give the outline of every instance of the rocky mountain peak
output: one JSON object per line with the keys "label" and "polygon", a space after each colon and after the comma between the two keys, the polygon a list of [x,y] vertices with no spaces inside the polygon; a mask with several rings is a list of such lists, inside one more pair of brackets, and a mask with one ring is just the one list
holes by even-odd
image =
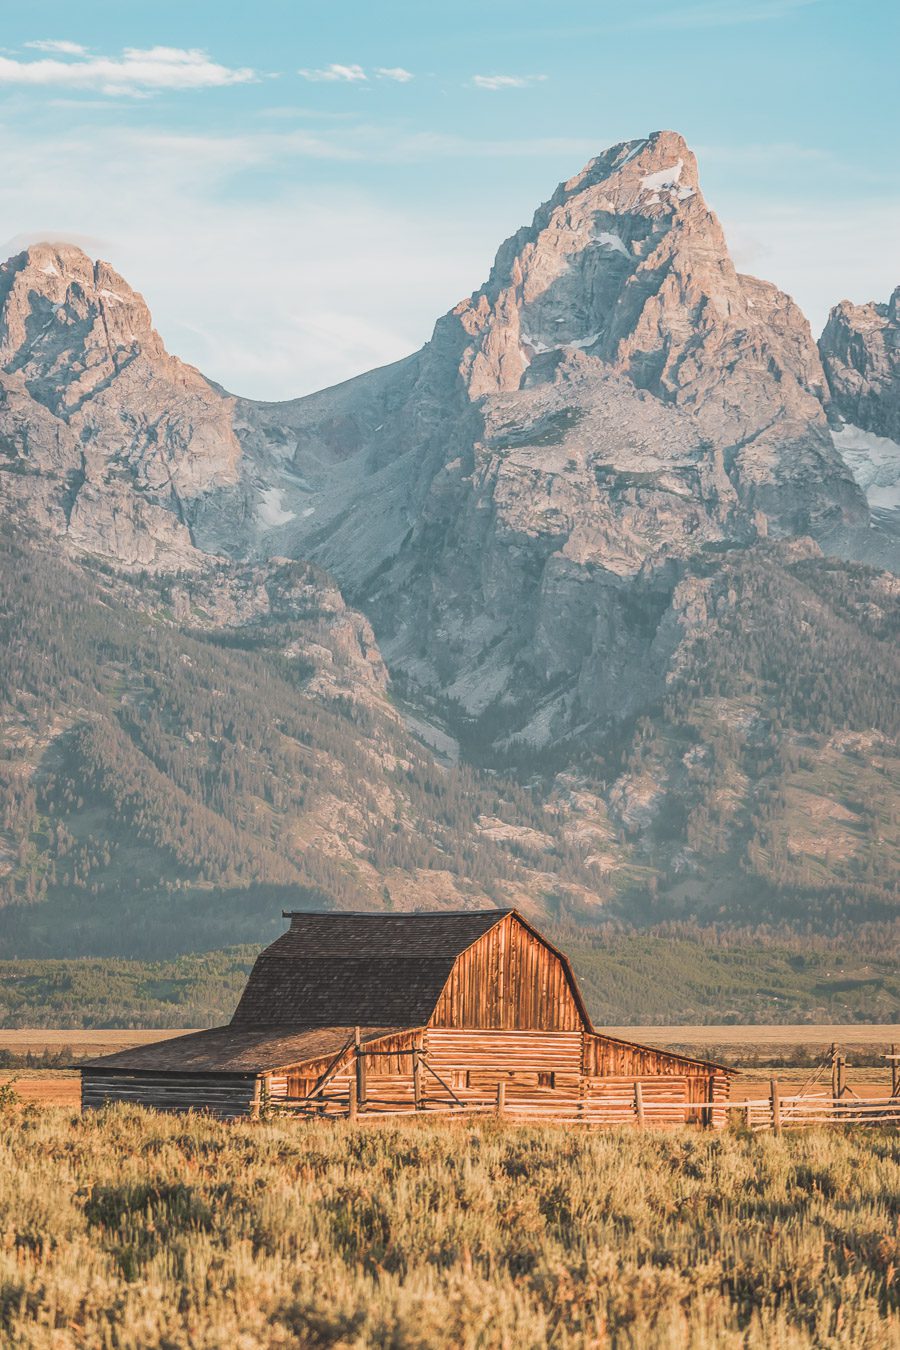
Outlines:
{"label": "rocky mountain peak", "polygon": [[66,536],[73,546],[139,566],[183,565],[192,555],[191,519],[199,498],[237,480],[240,450],[232,427],[231,404],[199,372],[168,354],[153,325],[146,303],[106,261],[93,261],[75,245],[38,243],[0,266],[0,466],[11,507],[42,528]]}
{"label": "rocky mountain peak", "polygon": [[272,497],[278,513],[261,546],[314,558],[330,568],[371,615],[388,664],[415,685],[493,723],[491,733],[540,744],[596,718],[623,716],[660,688],[680,623],[670,597],[689,559],[747,546],[766,535],[788,538],[867,526],[866,501],[831,441],[823,408],[825,377],[808,325],[795,303],[771,284],[737,273],[719,223],[701,193],[694,154],[675,131],[614,145],[560,185],[527,225],[501,245],[487,282],[437,322],[431,342],[412,358],[309,398],[265,410],[241,404],[248,457],[257,466],[262,506]]}
{"label": "rocky mountain peak", "polygon": [[[695,158],[680,134],[662,130],[645,139],[618,144],[592,160],[537,210],[532,225],[519,231],[500,248],[489,281],[447,317],[463,329],[460,369],[472,398],[555,379],[580,351],[625,375],[637,387],[703,412],[707,393],[704,367],[715,366],[718,384],[726,344],[752,357],[756,379],[768,363],[778,407],[807,421],[822,421],[819,401],[826,385],[809,327],[796,306],[776,288],[736,273],[719,222],[702,197]],[[745,423],[736,406],[728,406],[734,439],[741,439]],[[727,402],[717,398],[714,416],[720,421]],[[740,406],[743,395],[727,403]]]}
{"label": "rocky mountain peak", "polygon": [[141,352],[158,362],[168,360],[161,340],[152,328],[150,313],[144,301],[107,262],[92,260],[74,245],[39,243],[0,266],[0,364],[9,373],[21,372],[32,396],[63,418],[90,397],[101,383],[116,375]]}
{"label": "rocky mountain peak", "polygon": [[834,409],[848,421],[869,432],[900,442],[900,285],[886,303],[870,302],[859,306],[845,299],[832,309],[819,343]]}

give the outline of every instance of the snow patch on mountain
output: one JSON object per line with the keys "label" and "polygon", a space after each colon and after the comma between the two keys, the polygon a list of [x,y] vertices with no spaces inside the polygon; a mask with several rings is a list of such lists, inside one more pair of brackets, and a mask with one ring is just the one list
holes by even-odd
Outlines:
{"label": "snow patch on mountain", "polygon": [[607,246],[613,250],[621,253],[627,257],[631,256],[620,235],[609,231],[602,231],[597,234],[595,238],[597,243]]}
{"label": "snow patch on mountain", "polygon": [[257,520],[265,528],[275,528],[295,519],[296,513],[284,507],[282,491],[277,487],[269,487],[262,492],[257,511]]}
{"label": "snow patch on mountain", "polygon": [[665,188],[677,188],[684,165],[683,159],[679,158],[676,164],[659,170],[643,176],[641,180],[641,192],[649,191],[653,192]]}
{"label": "snow patch on mountain", "polygon": [[865,430],[851,423],[844,423],[840,428],[831,430],[832,440],[860,487],[864,490],[871,509],[881,511],[900,511],[900,443]]}

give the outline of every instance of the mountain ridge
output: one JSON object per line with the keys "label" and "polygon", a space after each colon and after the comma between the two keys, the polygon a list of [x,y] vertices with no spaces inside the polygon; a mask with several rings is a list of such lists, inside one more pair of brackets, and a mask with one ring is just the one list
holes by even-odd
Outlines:
{"label": "mountain ridge", "polygon": [[[122,900],[123,873],[107,861],[139,819],[165,875],[160,912],[225,887],[245,896],[258,885],[313,885],[332,903],[392,904],[514,901],[552,915],[785,914],[831,922],[842,910],[884,919],[896,894],[897,729],[891,717],[896,581],[852,559],[885,560],[897,546],[891,492],[893,451],[858,439],[893,426],[895,306],[836,307],[818,347],[791,297],[734,269],[719,223],[702,198],[694,155],[675,132],[615,145],[562,185],[499,250],[488,281],[437,321],[430,343],[401,361],[298,400],[263,405],[229,395],[166,351],[143,300],[113,269],[70,246],[37,245],[0,267],[0,508],[19,542],[3,559],[50,583],[46,560],[62,548],[88,615],[108,607],[134,652],[110,634],[87,658],[79,635],[34,626],[28,590],[11,585],[3,621],[13,658],[0,709],[12,753],[1,785],[0,861],[9,932],[34,933],[43,896],[66,925],[80,902],[97,915]],[[281,724],[259,731],[249,691],[260,680],[303,740],[320,719],[343,750],[293,759],[280,788]],[[29,647],[47,642],[82,692],[60,699],[37,674]],[[73,753],[91,790],[73,818],[86,840],[70,845],[73,786],[47,788]],[[199,660],[196,717],[178,669]],[[86,693],[92,660],[101,686],[120,700],[96,705]],[[765,624],[790,635],[797,649],[758,640]],[[229,734],[209,710],[219,696],[234,710]],[[325,851],[310,873],[297,850],[302,839]],[[142,779],[157,784],[151,805],[128,805]],[[235,754],[256,765],[253,790],[234,768]],[[216,842],[205,865],[193,855],[198,837]],[[793,671],[810,680],[811,723]],[[847,661],[856,663],[845,694],[838,688]],[[8,918],[26,900],[33,917]]]}

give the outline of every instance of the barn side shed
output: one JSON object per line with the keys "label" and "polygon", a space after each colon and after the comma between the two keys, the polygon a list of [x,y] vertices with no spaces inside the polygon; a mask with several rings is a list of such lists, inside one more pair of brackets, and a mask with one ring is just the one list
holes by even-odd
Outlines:
{"label": "barn side shed", "polygon": [[83,1106],[126,1100],[169,1110],[204,1109],[225,1118],[256,1114],[264,1103],[289,1105],[302,1114],[345,1114],[351,1106],[368,1113],[474,1108],[500,1096],[510,1108],[551,1116],[603,1107],[608,1114],[628,1117],[635,1094],[659,1120],[694,1118],[723,1124],[730,1076],[722,1066],[619,1040],[594,1030],[568,960],[516,910],[397,914],[290,913],[291,927],[258,957],[230,1025],[91,1060],[82,1070]]}

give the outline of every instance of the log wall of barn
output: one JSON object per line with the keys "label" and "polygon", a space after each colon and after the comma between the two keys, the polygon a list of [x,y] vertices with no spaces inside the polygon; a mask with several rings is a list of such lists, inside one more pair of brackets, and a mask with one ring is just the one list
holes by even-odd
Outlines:
{"label": "log wall of barn", "polygon": [[458,957],[428,1025],[434,1027],[465,1027],[510,1030],[527,1028],[550,1031],[577,1031],[583,1027],[583,1019],[561,959],[510,914]]}
{"label": "log wall of barn", "polygon": [[97,1109],[111,1102],[125,1102],[171,1112],[205,1111],[224,1120],[253,1114],[256,1075],[177,1074],[118,1071],[99,1071],[83,1069],[81,1076],[82,1110]]}
{"label": "log wall of barn", "polygon": [[[424,1035],[424,1054],[429,1068],[422,1073],[428,1096],[450,1101],[454,1096],[464,1101],[494,1098],[499,1084],[504,1083],[507,1101],[539,1095],[558,1102],[578,1100],[581,1078],[582,1032],[578,1030],[568,1032],[500,1031],[441,1028],[429,1026]],[[445,1087],[434,1077],[435,1072],[444,1081]]]}
{"label": "log wall of barn", "polygon": [[[364,1108],[372,1112],[383,1110],[414,1109],[415,1100],[412,1050],[418,1039],[418,1032],[404,1032],[369,1042],[363,1046],[362,1100]],[[310,1061],[266,1076],[267,1088],[272,1100],[286,1099],[294,1101],[309,1096],[327,1073],[327,1080],[322,1090],[314,1099],[326,1113],[338,1107],[346,1111],[351,1077],[356,1078],[355,1050],[352,1046],[337,1055]]]}

